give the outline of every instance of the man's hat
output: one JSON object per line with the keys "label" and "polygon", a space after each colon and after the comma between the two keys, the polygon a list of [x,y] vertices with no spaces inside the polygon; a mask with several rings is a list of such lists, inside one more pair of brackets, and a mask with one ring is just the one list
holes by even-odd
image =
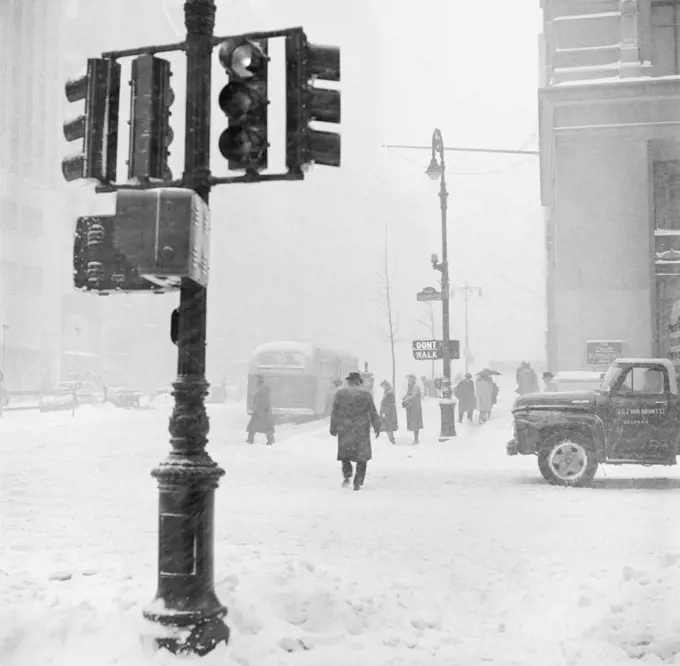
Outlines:
{"label": "man's hat", "polygon": [[360,373],[358,372],[350,372],[346,378],[347,382],[352,381],[360,383],[364,383]]}

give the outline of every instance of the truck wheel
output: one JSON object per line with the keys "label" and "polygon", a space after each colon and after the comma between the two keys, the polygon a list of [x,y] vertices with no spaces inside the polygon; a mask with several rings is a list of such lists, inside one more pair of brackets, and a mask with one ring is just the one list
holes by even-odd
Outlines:
{"label": "truck wheel", "polygon": [[590,442],[587,437],[579,433],[559,433],[548,438],[542,446],[538,454],[538,466],[543,477],[551,484],[569,487],[582,487],[591,482],[597,471],[598,463]]}

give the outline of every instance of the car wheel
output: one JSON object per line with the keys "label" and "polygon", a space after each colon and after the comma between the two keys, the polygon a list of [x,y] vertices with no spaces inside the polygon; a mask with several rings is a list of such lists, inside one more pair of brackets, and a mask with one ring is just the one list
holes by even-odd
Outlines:
{"label": "car wheel", "polygon": [[568,487],[582,487],[591,482],[595,475],[598,467],[598,463],[589,438],[581,433],[571,433],[567,432],[554,435],[544,442],[538,453],[538,466],[543,477],[551,484]]}

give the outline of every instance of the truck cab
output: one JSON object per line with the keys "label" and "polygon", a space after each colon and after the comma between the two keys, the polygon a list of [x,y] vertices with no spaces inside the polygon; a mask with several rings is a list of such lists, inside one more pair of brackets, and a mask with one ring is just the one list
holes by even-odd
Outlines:
{"label": "truck cab", "polygon": [[513,407],[513,438],[507,445],[507,455],[536,455],[540,472],[549,483],[564,486],[585,486],[592,480],[600,464],[676,465],[680,443],[680,403],[675,368],[668,359],[621,358],[615,361],[604,374],[599,387],[593,390],[529,394],[518,398]]}

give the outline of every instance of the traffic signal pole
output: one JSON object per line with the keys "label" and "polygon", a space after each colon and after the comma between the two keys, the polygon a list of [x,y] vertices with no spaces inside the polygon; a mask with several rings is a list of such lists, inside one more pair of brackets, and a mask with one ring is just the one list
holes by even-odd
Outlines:
{"label": "traffic signal pole", "polygon": [[[94,180],[96,193],[116,192],[116,214],[78,217],[73,249],[74,287],[101,294],[180,290],[180,303],[170,320],[170,338],[178,347],[177,377],[173,385],[174,406],[169,425],[171,452],[152,472],[159,489],[158,585],[155,600],[144,612],[146,619],[164,626],[155,643],[175,654],[206,655],[221,643],[228,643],[230,632],[224,621],[228,609],[219,602],[214,587],[214,559],[215,491],[224,472],[207,452],[209,422],[205,404],[209,384],[206,379],[207,296],[210,222],[208,206],[211,187],[221,184],[254,183],[278,180],[303,180],[306,164],[340,166],[340,134],[315,130],[310,122],[340,123],[340,92],[315,87],[316,79],[340,82],[340,49],[310,44],[301,27],[224,37],[214,36],[216,0],[184,0],[186,40],[178,44],[148,46],[103,53],[100,58],[89,59],[86,74],[65,84],[68,102],[84,101],[84,112],[63,127],[67,141],[83,140],[80,153],[61,162],[65,181]],[[264,175],[269,141],[266,121],[268,40],[276,37],[286,38],[286,172]],[[167,165],[172,133],[169,120],[174,96],[170,84],[171,64],[157,54],[184,51],[187,64],[184,174],[175,181]],[[215,46],[229,81],[217,99],[229,122],[218,146],[231,171],[243,171],[243,175],[214,178],[210,172],[211,55]],[[130,156],[127,182],[116,182],[120,65],[118,59],[137,56],[132,65]]]}
{"label": "traffic signal pole", "polygon": [[[145,617],[171,628],[169,636],[158,639],[158,644],[174,653],[208,654],[217,644],[229,641],[229,630],[224,621],[227,610],[219,601],[214,589],[214,494],[223,471],[212,459],[206,450],[209,421],[205,406],[208,384],[205,377],[207,300],[207,289],[186,277],[181,284],[177,335],[178,359],[178,377],[173,385],[175,401],[169,427],[172,449],[167,459],[151,472],[159,484],[159,545],[158,587],[155,602],[144,613]],[[214,0],[186,0],[185,11],[187,69],[185,163],[182,186],[193,190],[208,204],[211,186],[210,169],[211,54],[216,8]]]}

